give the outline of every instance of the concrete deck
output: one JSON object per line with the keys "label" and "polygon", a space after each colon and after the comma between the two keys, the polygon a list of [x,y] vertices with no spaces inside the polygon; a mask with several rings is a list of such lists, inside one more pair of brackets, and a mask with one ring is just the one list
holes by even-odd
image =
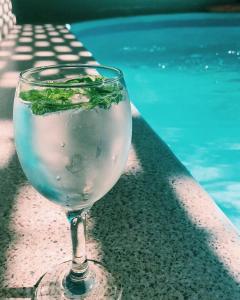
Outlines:
{"label": "concrete deck", "polygon": [[[89,257],[103,262],[107,268],[123,285],[123,300],[139,299],[174,300],[235,300],[240,299],[240,239],[237,232],[208,195],[191,176],[166,145],[151,129],[135,110],[133,110],[133,142],[127,166],[124,174],[109,194],[95,204],[88,219],[88,228],[89,234],[88,245]],[[71,259],[71,249],[68,224],[61,209],[38,194],[28,183],[21,169],[14,148],[12,121],[12,107],[15,88],[19,71],[35,66],[57,63],[75,62],[94,63],[90,53],[61,25],[57,26],[49,25],[32,25],[17,26],[0,45],[0,250],[0,299],[30,299],[34,291],[34,286],[41,275],[58,263]]]}

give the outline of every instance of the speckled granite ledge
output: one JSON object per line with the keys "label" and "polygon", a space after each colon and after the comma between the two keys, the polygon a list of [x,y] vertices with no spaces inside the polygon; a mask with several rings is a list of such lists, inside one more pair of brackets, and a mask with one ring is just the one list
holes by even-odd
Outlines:
{"label": "speckled granite ledge", "polygon": [[[191,176],[166,145],[151,129],[133,108],[133,142],[127,166],[124,174],[109,194],[95,204],[88,219],[89,227],[89,238],[88,243],[89,257],[103,262],[107,268],[123,285],[123,300],[153,299],[160,300],[235,300],[240,299],[240,238],[234,228],[208,195]],[[20,168],[14,149],[12,125],[12,106],[17,77],[19,71],[33,66],[64,62],[87,62],[94,63],[90,53],[62,26],[49,25],[27,26],[17,26],[0,45],[0,226],[0,299],[31,299],[34,285],[43,273],[56,264],[70,259],[71,251],[68,224],[61,209],[40,196],[28,183]]]}

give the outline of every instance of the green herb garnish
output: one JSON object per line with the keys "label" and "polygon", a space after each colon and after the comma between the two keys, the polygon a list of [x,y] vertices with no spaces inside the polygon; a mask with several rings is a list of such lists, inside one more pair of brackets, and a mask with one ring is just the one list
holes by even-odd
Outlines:
{"label": "green herb garnish", "polygon": [[[109,84],[104,82],[104,77],[100,76],[83,76],[85,77],[76,78],[65,81],[64,84],[69,83],[94,83],[97,81],[100,85],[96,86],[77,88],[48,88],[40,90],[34,89],[20,92],[20,98],[23,100],[31,103],[31,108],[33,113],[37,115],[41,115],[46,113],[70,109],[77,108],[83,108],[88,110],[93,108],[98,107],[105,109],[109,109],[113,103],[119,103],[123,98],[123,87],[118,83],[113,83]],[[57,82],[53,82],[54,86]],[[82,98],[84,101],[80,102]]]}

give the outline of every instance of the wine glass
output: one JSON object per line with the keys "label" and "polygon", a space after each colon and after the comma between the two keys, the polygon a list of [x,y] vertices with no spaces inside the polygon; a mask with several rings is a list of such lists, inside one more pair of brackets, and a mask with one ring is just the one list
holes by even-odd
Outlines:
{"label": "wine glass", "polygon": [[112,188],[119,178],[126,163],[131,141],[132,122],[130,104],[122,73],[119,69],[111,67],[75,64],[63,64],[51,66],[34,68],[21,72],[14,102],[14,128],[17,153],[23,170],[33,187],[44,196],[62,207],[65,211],[70,224],[71,232],[73,257],[71,262],[64,262],[44,275],[39,282],[35,294],[36,300],[65,299],[120,299],[121,291],[114,279],[101,264],[87,259],[85,247],[85,230],[86,214],[94,203],[101,198]]}

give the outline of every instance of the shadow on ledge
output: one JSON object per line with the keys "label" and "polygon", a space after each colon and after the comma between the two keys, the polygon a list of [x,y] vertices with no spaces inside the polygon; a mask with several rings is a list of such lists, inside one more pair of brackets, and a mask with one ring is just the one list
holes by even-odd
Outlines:
{"label": "shadow on ledge", "polygon": [[130,174],[122,176],[118,183],[106,197],[95,204],[92,210],[92,215],[95,225],[93,232],[94,238],[100,241],[103,261],[107,268],[123,285],[123,300],[139,299],[174,300],[172,299],[209,300],[223,299],[233,300],[240,299],[240,286],[231,276],[219,259],[209,247],[209,237],[207,232],[193,224],[169,183],[173,176],[191,176],[176,159],[164,143],[141,118],[135,118],[133,122],[133,143],[137,156],[143,170],[134,176]]}
{"label": "shadow on ledge", "polygon": [[5,298],[4,299],[24,299],[33,299],[34,294],[35,290],[35,288],[33,287],[23,287],[21,288],[6,288],[1,290],[1,294],[4,295]]}

